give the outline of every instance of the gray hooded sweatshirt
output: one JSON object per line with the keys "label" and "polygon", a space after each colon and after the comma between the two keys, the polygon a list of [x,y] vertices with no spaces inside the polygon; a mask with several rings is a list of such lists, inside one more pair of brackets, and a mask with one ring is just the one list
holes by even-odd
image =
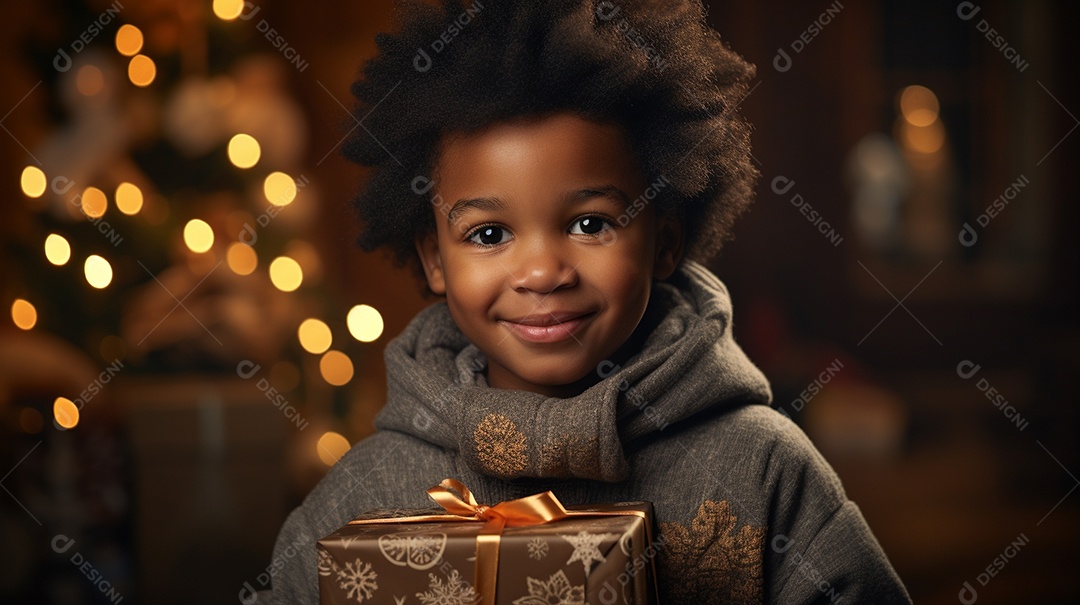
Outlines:
{"label": "gray hooded sweatshirt", "polygon": [[312,604],[319,602],[315,542],[370,509],[430,508],[426,490],[448,476],[464,482],[482,503],[491,504],[551,489],[565,505],[644,500],[653,502],[662,544],[656,560],[663,603],[909,603],[910,598],[855,504],[848,500],[834,471],[797,426],[767,405],[772,397],[767,382],[731,337],[731,303],[726,288],[706,267],[686,260],[669,280],[655,283],[641,327],[642,348],[622,365],[604,362],[596,369],[602,379],[576,397],[560,398],[487,386],[485,357],[457,328],[444,301],[425,308],[386,349],[388,401],[376,420],[377,433],[353,446],[290,516],[282,527],[268,572],[240,591],[242,603]]}

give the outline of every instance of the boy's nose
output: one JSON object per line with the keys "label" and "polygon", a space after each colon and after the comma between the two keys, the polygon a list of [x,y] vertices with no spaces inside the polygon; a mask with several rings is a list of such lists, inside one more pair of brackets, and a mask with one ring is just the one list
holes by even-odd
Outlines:
{"label": "boy's nose", "polygon": [[556,247],[537,243],[531,246],[519,248],[518,258],[514,259],[515,266],[511,270],[513,287],[518,290],[526,290],[542,293],[548,293],[560,288],[574,285],[578,282],[577,262],[563,254]]}

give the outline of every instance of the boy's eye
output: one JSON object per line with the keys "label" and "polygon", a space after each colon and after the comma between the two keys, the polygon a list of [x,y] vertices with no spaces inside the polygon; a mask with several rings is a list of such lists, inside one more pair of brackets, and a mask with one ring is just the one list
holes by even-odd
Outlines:
{"label": "boy's eye", "polygon": [[588,216],[575,220],[571,227],[571,234],[580,235],[593,235],[598,234],[606,228],[611,228],[610,221],[596,216]]}
{"label": "boy's eye", "polygon": [[481,246],[492,246],[500,244],[504,242],[503,236],[507,232],[501,227],[490,225],[483,226],[475,230],[468,238],[471,242]]}

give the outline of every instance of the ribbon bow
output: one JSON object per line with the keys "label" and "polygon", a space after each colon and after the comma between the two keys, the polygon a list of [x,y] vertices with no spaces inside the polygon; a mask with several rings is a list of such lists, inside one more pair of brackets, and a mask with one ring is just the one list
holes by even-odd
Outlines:
{"label": "ribbon bow", "polygon": [[548,491],[523,498],[507,501],[491,506],[479,504],[469,489],[463,483],[448,477],[438,485],[427,490],[430,497],[450,514],[486,522],[477,537],[476,566],[474,585],[476,594],[481,597],[481,603],[494,604],[495,600],[501,534],[504,527],[520,527],[541,524],[564,519],[571,515],[552,492]]}
{"label": "ribbon bow", "polygon": [[500,527],[520,527],[541,524],[561,520],[574,514],[566,509],[552,492],[548,491],[523,498],[507,501],[491,506],[479,504],[470,490],[463,483],[451,478],[446,478],[438,485],[427,490],[430,497],[450,514],[478,519]]}

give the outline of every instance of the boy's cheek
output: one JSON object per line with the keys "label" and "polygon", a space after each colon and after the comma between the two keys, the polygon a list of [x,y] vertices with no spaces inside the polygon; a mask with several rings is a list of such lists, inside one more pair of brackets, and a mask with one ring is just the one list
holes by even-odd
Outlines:
{"label": "boy's cheek", "polygon": [[475,262],[461,263],[448,262],[445,266],[446,295],[451,311],[460,328],[462,322],[484,321],[506,283],[505,270],[497,263],[486,262],[482,263]]}
{"label": "boy's cheek", "polygon": [[451,258],[445,261],[445,277],[448,289],[453,288],[462,292],[462,294],[471,298],[475,298],[486,292],[499,287],[506,282],[507,271],[503,265],[493,258],[483,259],[474,258],[470,259]]}

